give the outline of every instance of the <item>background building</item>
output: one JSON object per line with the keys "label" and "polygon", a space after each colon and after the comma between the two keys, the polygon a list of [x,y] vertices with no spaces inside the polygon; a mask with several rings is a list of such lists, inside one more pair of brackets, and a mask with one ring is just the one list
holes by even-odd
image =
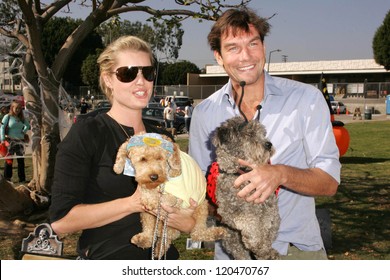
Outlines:
{"label": "background building", "polygon": [[[345,60],[323,61],[291,62],[287,62],[266,64],[266,70],[269,66],[269,74],[273,76],[277,76],[299,81],[317,86],[320,82],[321,76],[325,77],[329,94],[333,95],[337,99],[342,99],[349,107],[364,106],[368,105],[377,108],[378,114],[384,111],[386,97],[390,92],[390,71],[386,71],[383,66],[379,65],[372,59],[363,59],[361,60]],[[188,91],[183,93],[195,99],[204,99],[221,87],[228,81],[228,77],[222,66],[217,65],[206,65],[204,74],[188,74]]]}

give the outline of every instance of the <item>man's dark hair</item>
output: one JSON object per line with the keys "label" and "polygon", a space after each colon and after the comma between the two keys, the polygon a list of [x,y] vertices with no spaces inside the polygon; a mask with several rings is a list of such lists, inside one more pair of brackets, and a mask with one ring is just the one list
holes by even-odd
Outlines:
{"label": "man's dark hair", "polygon": [[259,16],[252,10],[247,8],[243,8],[241,9],[230,9],[224,12],[219,18],[213,26],[208,36],[208,42],[210,46],[212,51],[216,51],[221,53],[221,37],[229,34],[226,32],[232,32],[233,36],[236,36],[237,33],[242,31],[249,32],[249,25],[253,25],[260,35],[260,38],[263,43],[264,38],[268,33],[270,29],[270,25],[266,19]]}

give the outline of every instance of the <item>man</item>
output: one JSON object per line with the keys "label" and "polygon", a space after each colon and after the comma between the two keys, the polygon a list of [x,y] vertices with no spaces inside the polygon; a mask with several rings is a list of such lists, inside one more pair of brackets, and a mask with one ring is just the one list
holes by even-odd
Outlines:
{"label": "man", "polygon": [[174,127],[175,113],[175,112],[171,103],[171,101],[168,101],[167,105],[163,112],[164,119],[166,128],[172,128]]}
{"label": "man", "polygon": [[[280,186],[278,202],[281,225],[273,247],[286,259],[327,259],[316,216],[314,196],[324,195],[331,196],[336,193],[340,179],[340,169],[339,156],[332,129],[328,107],[320,91],[312,86],[286,79],[272,77],[264,70],[266,54],[264,39],[270,27],[266,20],[256,15],[253,11],[245,9],[235,10],[231,9],[225,12],[213,26],[208,36],[208,41],[219,65],[223,66],[230,79],[226,85],[195,107],[192,116],[189,151],[205,173],[215,158],[214,148],[210,142],[213,132],[223,122],[237,115],[247,119],[258,119],[266,128],[268,137],[277,151],[271,159],[272,164],[265,166],[253,166],[241,159],[239,163],[253,170],[236,178],[234,188],[247,181],[251,182],[236,195],[250,203],[262,203]],[[215,259],[229,259],[218,242],[215,249]]]}

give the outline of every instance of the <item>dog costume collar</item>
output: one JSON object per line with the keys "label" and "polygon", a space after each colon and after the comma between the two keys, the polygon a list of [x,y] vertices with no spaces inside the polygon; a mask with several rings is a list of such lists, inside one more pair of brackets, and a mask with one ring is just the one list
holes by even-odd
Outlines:
{"label": "dog costume collar", "polygon": [[[217,162],[213,162],[210,166],[209,170],[206,177],[207,181],[207,195],[209,199],[214,205],[218,206],[218,202],[216,198],[217,179],[220,173],[222,173]],[[275,191],[275,195],[278,196],[281,186],[279,186]],[[240,175],[243,173],[239,173],[236,175]]]}
{"label": "dog costume collar", "polygon": [[162,136],[156,133],[145,133],[147,134],[140,135],[136,135],[130,138],[130,139],[127,145],[127,150],[135,146],[142,146],[146,145],[152,147],[160,146],[162,148],[170,152],[171,153],[173,153],[173,143],[170,142],[162,138]]}

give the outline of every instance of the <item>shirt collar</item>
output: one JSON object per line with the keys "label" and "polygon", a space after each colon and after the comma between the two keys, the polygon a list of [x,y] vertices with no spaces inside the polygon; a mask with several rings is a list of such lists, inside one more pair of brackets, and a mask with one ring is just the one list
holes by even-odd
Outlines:
{"label": "shirt collar", "polygon": [[283,95],[283,93],[280,86],[278,86],[278,80],[279,78],[269,75],[268,72],[264,71],[265,77],[265,97],[268,95],[274,95],[278,96]]}
{"label": "shirt collar", "polygon": [[[276,95],[282,95],[282,91],[281,91],[280,87],[278,87],[276,82],[275,79],[264,70],[265,80],[265,87],[264,85],[265,90],[264,97],[263,101],[267,99],[267,96]],[[221,97],[222,98],[221,102],[225,102],[226,99],[234,109],[236,105],[234,99],[231,79],[230,78],[228,82],[223,89],[223,93]]]}

